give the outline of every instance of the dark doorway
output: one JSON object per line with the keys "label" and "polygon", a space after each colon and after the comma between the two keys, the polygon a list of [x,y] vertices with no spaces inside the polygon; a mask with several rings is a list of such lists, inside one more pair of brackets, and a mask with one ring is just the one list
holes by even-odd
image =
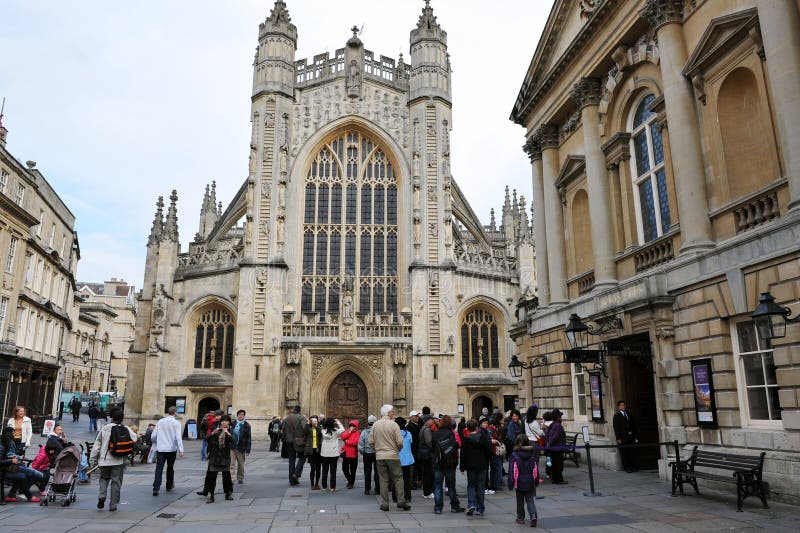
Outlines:
{"label": "dark doorway", "polygon": [[[638,335],[614,340],[609,355],[618,357],[620,373],[619,378],[621,396],[615,399],[614,405],[618,400],[625,400],[627,409],[633,419],[640,443],[659,443],[659,434],[652,355],[649,335]],[[657,469],[660,455],[658,447],[637,448],[635,455],[638,469]]]}
{"label": "dark doorway", "polygon": [[201,419],[210,411],[215,411],[221,408],[219,402],[216,398],[210,397],[206,397],[201,400],[198,405],[198,412],[197,416],[198,428]]}
{"label": "dark doorway", "polygon": [[491,415],[493,408],[493,403],[492,399],[486,396],[478,396],[473,400],[472,405],[472,416],[477,419],[479,419],[482,413],[484,407],[488,409],[488,413]]}
{"label": "dark doorway", "polygon": [[518,395],[504,395],[504,402],[503,413],[513,410],[518,408]]}
{"label": "dark doorway", "polygon": [[336,377],[331,384],[328,391],[325,415],[340,420],[346,428],[348,420],[358,419],[362,427],[366,427],[368,414],[368,396],[366,386],[359,376],[350,370],[343,372]]}

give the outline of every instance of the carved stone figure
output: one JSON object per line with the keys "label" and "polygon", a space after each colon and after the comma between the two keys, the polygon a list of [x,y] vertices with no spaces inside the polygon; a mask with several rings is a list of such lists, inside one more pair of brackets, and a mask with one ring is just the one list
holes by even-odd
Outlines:
{"label": "carved stone figure", "polygon": [[421,209],[421,202],[420,204],[421,198],[421,188],[418,182],[419,180],[415,178],[413,189],[413,205],[415,210]]}
{"label": "carved stone figure", "polygon": [[396,346],[392,348],[392,361],[394,365],[399,366],[403,366],[407,364],[406,352],[404,348],[400,346]]}
{"label": "carved stone figure", "polygon": [[285,396],[286,400],[291,401],[299,401],[299,387],[300,386],[299,379],[297,372],[293,367],[287,372],[286,379],[286,387]]}
{"label": "carved stone figure", "polygon": [[396,366],[395,373],[393,381],[393,395],[395,400],[406,400],[406,374],[404,366]]}
{"label": "carved stone figure", "polygon": [[417,177],[421,175],[420,153],[416,150],[413,155],[413,164],[412,162],[413,170],[413,177]]}
{"label": "carved stone figure", "polygon": [[342,323],[346,325],[352,325],[354,318],[354,304],[353,299],[352,292],[349,287],[345,289],[342,299],[341,313],[342,319]]}
{"label": "carved stone figure", "polygon": [[255,174],[256,166],[256,146],[253,144],[250,145],[249,168],[249,175],[252,176]]}
{"label": "carved stone figure", "polygon": [[285,222],[283,217],[277,218],[276,229],[276,243],[284,243],[284,224]]}
{"label": "carved stone figure", "polygon": [[302,349],[299,345],[295,345],[288,348],[286,352],[286,365],[299,365],[301,361],[301,353]]}
{"label": "carved stone figure", "polygon": [[279,171],[283,174],[287,172],[288,162],[288,150],[286,146],[281,146],[279,154]]}
{"label": "carved stone figure", "polygon": [[455,339],[453,334],[450,334],[447,339],[447,353],[451,353],[450,354],[454,353],[455,349]]}
{"label": "carved stone figure", "polygon": [[421,221],[419,217],[414,217],[414,245],[419,247],[421,239]]}
{"label": "carved stone figure", "polygon": [[435,222],[431,222],[430,224],[429,222],[429,232],[432,237],[437,238],[438,236],[438,226]]}
{"label": "carved stone figure", "polygon": [[356,98],[360,96],[361,82],[361,74],[356,59],[351,60],[347,77],[347,97]]}

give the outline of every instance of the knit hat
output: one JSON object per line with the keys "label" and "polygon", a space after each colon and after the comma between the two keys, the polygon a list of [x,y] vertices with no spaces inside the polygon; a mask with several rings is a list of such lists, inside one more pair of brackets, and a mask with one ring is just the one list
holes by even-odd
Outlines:
{"label": "knit hat", "polygon": [[368,421],[368,425],[372,425],[373,424],[377,421],[377,417],[373,415],[369,415],[367,421]]}

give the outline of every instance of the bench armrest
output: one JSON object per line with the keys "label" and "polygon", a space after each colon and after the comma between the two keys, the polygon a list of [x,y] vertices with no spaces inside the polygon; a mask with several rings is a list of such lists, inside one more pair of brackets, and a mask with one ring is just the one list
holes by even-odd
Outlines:
{"label": "bench armrest", "polygon": [[668,465],[674,469],[681,470],[690,470],[691,459],[677,459],[679,460],[669,462]]}

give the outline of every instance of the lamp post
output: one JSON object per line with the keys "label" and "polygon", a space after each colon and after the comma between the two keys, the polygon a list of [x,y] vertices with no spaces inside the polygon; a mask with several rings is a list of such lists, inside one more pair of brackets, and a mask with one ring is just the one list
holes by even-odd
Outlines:
{"label": "lamp post", "polygon": [[[87,349],[82,353],[82,357],[84,365],[89,365],[91,355]],[[89,383],[88,384],[87,391],[88,393],[91,389],[93,373],[93,365],[90,365]]]}
{"label": "lamp post", "polygon": [[[598,336],[612,330],[622,329],[622,321],[617,317],[613,317],[604,321],[598,326],[587,325],[581,319],[579,315],[572,313],[569,318],[564,331],[571,349],[564,351],[565,362],[579,364],[587,371],[601,372],[607,378],[606,349],[588,350],[588,335]],[[594,365],[591,370],[588,365]]]}
{"label": "lamp post", "polygon": [[522,370],[526,370],[534,368],[546,366],[548,363],[546,356],[534,356],[530,362],[523,362],[519,360],[518,355],[512,355],[510,363],[508,365],[510,375],[515,378],[519,378],[522,374]]}
{"label": "lamp post", "polygon": [[758,305],[751,316],[755,324],[756,330],[758,335],[762,341],[767,342],[773,339],[785,337],[787,323],[795,323],[800,322],[800,315],[790,319],[791,310],[777,304],[770,292],[764,292],[760,296]]}

